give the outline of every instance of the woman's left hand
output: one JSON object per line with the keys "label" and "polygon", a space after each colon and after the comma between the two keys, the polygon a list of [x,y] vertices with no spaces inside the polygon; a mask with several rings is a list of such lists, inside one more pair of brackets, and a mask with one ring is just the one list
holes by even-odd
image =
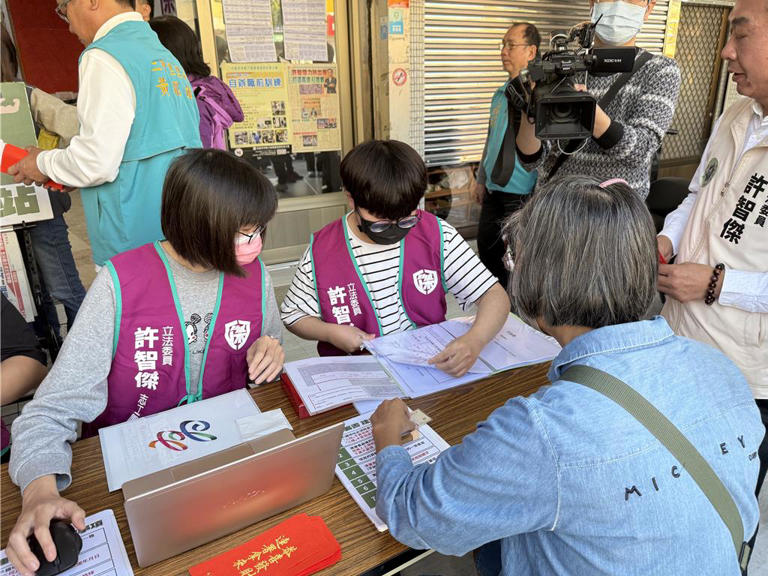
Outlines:
{"label": "woman's left hand", "polygon": [[284,351],[278,340],[268,336],[261,336],[252,344],[247,353],[246,359],[247,359],[249,379],[256,384],[273,381],[281,373],[285,357]]}

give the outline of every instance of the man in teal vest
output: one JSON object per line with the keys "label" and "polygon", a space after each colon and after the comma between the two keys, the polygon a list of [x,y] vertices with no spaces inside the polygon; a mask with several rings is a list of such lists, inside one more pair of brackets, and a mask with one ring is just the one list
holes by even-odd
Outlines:
{"label": "man in teal vest", "polygon": [[[521,207],[526,196],[532,191],[536,181],[536,172],[526,172],[520,165],[515,152],[514,133],[508,140],[510,146],[504,147],[505,135],[509,124],[508,107],[505,92],[508,83],[520,73],[536,55],[540,41],[539,31],[532,23],[515,23],[508,29],[500,46],[502,63],[510,79],[497,89],[493,96],[486,144],[478,171],[474,194],[475,199],[482,204],[477,237],[478,253],[482,262],[497,278],[503,287],[507,287],[508,273],[503,263],[506,248],[501,238],[501,228],[506,218]],[[511,174],[500,177],[502,156],[514,156],[508,160],[515,164]],[[519,118],[513,118],[511,129],[518,124]]]}
{"label": "man in teal vest", "polygon": [[73,188],[80,187],[94,262],[99,266],[116,254],[162,238],[160,223],[160,207],[162,184],[169,165],[185,148],[200,147],[199,118],[193,91],[180,65],[134,9],[132,0],[57,0],[56,12],[68,22],[70,29],[86,47],[79,60],[79,91],[77,107],[80,130],[66,149],[47,151],[36,149],[10,170],[17,181],[42,182],[50,179]]}

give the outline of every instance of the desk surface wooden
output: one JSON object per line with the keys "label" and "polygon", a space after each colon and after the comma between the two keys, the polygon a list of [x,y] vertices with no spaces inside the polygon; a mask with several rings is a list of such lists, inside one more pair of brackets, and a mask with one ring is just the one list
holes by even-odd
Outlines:
{"label": "desk surface wooden", "polygon": [[[124,509],[122,491],[108,492],[101,451],[98,436],[73,444],[73,483],[62,495],[77,502],[89,515],[110,507],[114,512],[136,575],[176,576],[187,573],[189,567],[243,543],[298,512],[321,516],[341,545],[343,560],[319,574],[341,576],[362,574],[392,559],[408,549],[391,537],[388,532],[379,533],[337,479],[325,495],[227,536],[147,568],[138,568]],[[496,375],[485,380],[407,402],[411,408],[420,408],[433,419],[430,425],[451,445],[458,443],[495,409],[511,397],[530,394],[546,383],[547,363],[522,368]],[[282,409],[294,427],[294,434],[298,437],[339,421],[356,416],[356,412],[350,405],[300,421],[278,383],[274,383],[252,390],[252,394],[261,410]],[[2,547],[6,547],[9,534],[21,509],[21,498],[17,487],[9,480],[7,464],[2,466],[1,523],[0,527]]]}

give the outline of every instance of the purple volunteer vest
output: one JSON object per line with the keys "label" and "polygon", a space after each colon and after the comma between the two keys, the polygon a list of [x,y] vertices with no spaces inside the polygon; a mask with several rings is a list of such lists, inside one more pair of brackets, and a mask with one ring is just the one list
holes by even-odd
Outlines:
{"label": "purple volunteer vest", "polygon": [[106,410],[91,423],[83,425],[83,436],[93,435],[102,427],[159,412],[208,397],[212,397],[244,387],[247,381],[247,350],[262,333],[263,285],[262,262],[258,259],[245,266],[247,276],[242,278],[221,274],[216,304],[209,327],[210,335],[205,346],[196,395],[191,393],[187,336],[172,274],[165,254],[157,242],[115,256],[106,265],[112,275],[117,304],[113,361],[108,378],[108,398]]}
{"label": "purple volunteer vest", "polygon": [[[381,326],[367,288],[348,241],[346,216],[329,224],[313,235],[311,242],[311,253],[315,283],[323,322],[339,324],[351,324],[366,332],[381,336]],[[446,305],[443,269],[443,249],[442,232],[439,220],[432,214],[420,211],[421,219],[400,244],[399,294],[406,313],[415,328],[445,321]],[[326,342],[318,342],[318,351],[321,356],[342,355],[346,353]]]}

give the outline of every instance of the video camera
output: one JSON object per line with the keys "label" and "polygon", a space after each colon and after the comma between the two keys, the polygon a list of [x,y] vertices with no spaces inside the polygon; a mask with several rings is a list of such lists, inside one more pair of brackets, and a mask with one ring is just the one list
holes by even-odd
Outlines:
{"label": "video camera", "polygon": [[[589,93],[575,89],[574,76],[579,73],[607,73],[632,72],[636,50],[632,47],[606,48],[592,49],[596,23],[586,25],[574,28],[569,32],[553,32],[549,51],[542,55],[538,55],[519,76],[520,83],[510,82],[508,89],[516,93],[511,96],[526,99],[529,116],[535,117],[535,134],[540,139],[588,139],[593,133],[597,100]],[[573,49],[568,46],[576,40],[579,47]],[[522,87],[524,95],[518,94]]]}

